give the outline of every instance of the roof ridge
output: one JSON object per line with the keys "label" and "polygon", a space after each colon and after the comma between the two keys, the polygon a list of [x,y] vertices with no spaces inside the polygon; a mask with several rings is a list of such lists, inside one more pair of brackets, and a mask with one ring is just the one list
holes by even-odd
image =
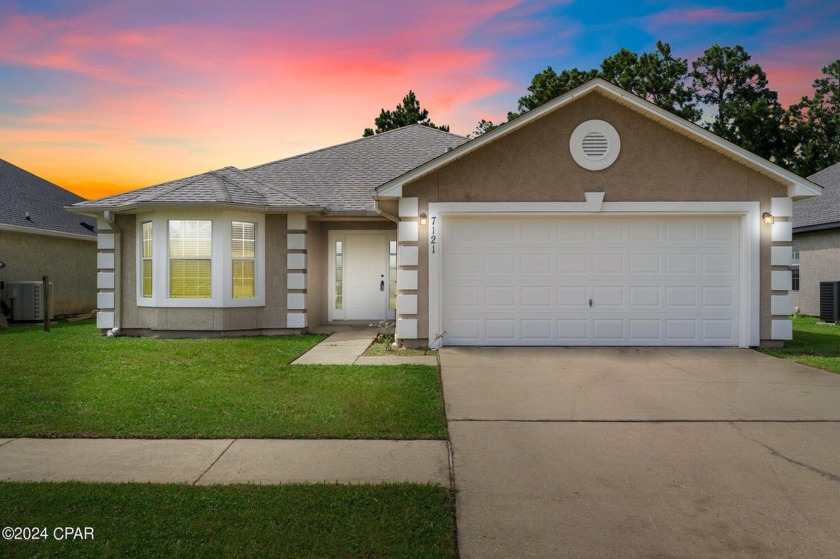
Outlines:
{"label": "roof ridge", "polygon": [[[273,192],[278,193],[304,205],[321,207],[320,205],[308,200],[290,193],[280,188],[270,185],[259,179],[248,174],[244,171],[234,166],[228,166],[223,169],[227,169],[232,170],[246,178]],[[246,187],[251,191],[256,193],[264,197],[265,193]]]}
{"label": "roof ridge", "polygon": [[283,158],[246,168],[245,171],[250,171],[273,164],[288,161],[322,152],[381,137],[397,132],[402,131],[416,127],[421,127],[463,139],[469,139],[453,133],[440,130],[427,125],[415,123],[409,125],[400,127],[370,136],[364,136],[364,137],[329,146]]}

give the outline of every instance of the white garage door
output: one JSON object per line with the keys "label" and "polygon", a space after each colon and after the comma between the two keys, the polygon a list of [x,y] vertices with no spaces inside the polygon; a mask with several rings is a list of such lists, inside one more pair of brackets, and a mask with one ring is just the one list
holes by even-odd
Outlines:
{"label": "white garage door", "polygon": [[526,217],[484,217],[446,217],[443,222],[443,317],[446,345],[715,345],[738,346],[740,218],[723,216],[683,217]]}

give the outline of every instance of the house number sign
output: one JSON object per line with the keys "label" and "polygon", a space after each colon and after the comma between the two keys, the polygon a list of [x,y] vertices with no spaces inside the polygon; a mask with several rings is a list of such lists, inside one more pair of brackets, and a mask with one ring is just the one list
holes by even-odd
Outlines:
{"label": "house number sign", "polygon": [[432,254],[436,254],[437,235],[436,232],[436,216],[432,216],[430,219],[431,223],[430,232],[430,245]]}

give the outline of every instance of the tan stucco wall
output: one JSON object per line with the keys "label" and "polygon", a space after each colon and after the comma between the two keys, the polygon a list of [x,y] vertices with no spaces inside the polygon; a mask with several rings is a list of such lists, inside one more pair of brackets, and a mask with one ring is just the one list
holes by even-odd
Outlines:
{"label": "tan stucco wall", "polygon": [[265,215],[265,290],[265,307],[223,308],[164,308],[138,307],[136,303],[136,220],[135,215],[119,215],[116,220],[121,232],[122,271],[120,275],[121,303],[121,328],[129,333],[133,330],[172,331],[224,331],[283,330],[286,326],[286,287],[287,283],[286,264],[287,240],[285,215]]}
{"label": "tan stucco wall", "polygon": [[840,281],[840,228],[834,230],[797,234],[794,239],[799,241],[800,251],[800,292],[793,292],[792,302],[794,306],[800,307],[800,314],[815,316],[819,316],[819,282],[824,281]]}
{"label": "tan stucco wall", "polygon": [[[585,201],[584,192],[605,192],[605,202],[626,201],[760,201],[761,211],[770,211],[770,197],[787,197],[787,188],[702,145],[596,93],[591,93],[544,117],[530,123],[437,170],[403,187],[403,197],[419,197],[420,212],[428,212],[429,202]],[[613,125],[621,137],[621,152],[615,163],[607,169],[595,172],[583,169],[574,162],[569,150],[569,139],[576,125],[591,119],[601,119]],[[761,226],[760,338],[770,339],[770,226]],[[424,338],[428,332],[428,257],[426,243],[420,243],[418,306],[418,333]]]}
{"label": "tan stucco wall", "polygon": [[309,326],[314,327],[329,322],[328,302],[329,298],[329,287],[328,283],[329,271],[329,250],[328,243],[330,230],[396,230],[396,223],[384,220],[370,221],[314,221],[310,220],[308,224],[308,248],[307,301]]}
{"label": "tan stucco wall", "polygon": [[94,236],[91,240],[71,239],[49,235],[4,231],[0,231],[0,261],[6,262],[6,267],[0,270],[0,281],[40,281],[44,275],[49,275],[53,284],[54,316],[88,312],[96,308],[96,240]]}

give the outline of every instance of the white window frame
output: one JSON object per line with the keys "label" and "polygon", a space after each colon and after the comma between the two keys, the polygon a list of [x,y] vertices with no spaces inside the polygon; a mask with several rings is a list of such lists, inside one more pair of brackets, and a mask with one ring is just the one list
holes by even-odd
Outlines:
{"label": "white window frame", "polygon": [[[257,296],[257,271],[258,267],[257,260],[257,252],[258,244],[257,237],[261,228],[255,221],[252,220],[230,219],[231,234],[230,243],[231,252],[230,297],[236,300],[250,300]],[[239,261],[249,261],[254,263],[254,297],[234,297],[233,292],[233,264]],[[236,222],[248,225],[253,225],[254,229],[254,256],[250,257],[233,255],[233,241],[232,228],[234,222]]]}
{"label": "white window frame", "polygon": [[[155,266],[154,258],[155,254],[154,239],[154,233],[155,229],[154,222],[148,220],[140,222],[138,238],[139,238],[138,250],[140,257],[140,261],[138,265],[139,276],[138,287],[138,296],[144,300],[152,299],[155,296],[156,290],[154,278]],[[147,297],[144,293],[144,284],[145,278],[143,272],[143,268],[145,261],[150,261],[152,269],[151,295]],[[151,226],[152,239],[151,256],[147,258],[144,254],[145,233],[144,229],[146,224]]]}
{"label": "white window frame", "polygon": [[[265,306],[265,215],[256,213],[229,211],[160,211],[137,215],[136,224],[136,301],[137,307],[178,308],[204,308],[259,307]],[[169,275],[168,224],[169,220],[212,220],[211,283],[211,298],[169,298]],[[255,298],[232,298],[232,250],[231,225],[233,221],[242,221],[256,224]],[[143,297],[142,288],[142,223],[151,221],[153,225],[153,297]]]}

